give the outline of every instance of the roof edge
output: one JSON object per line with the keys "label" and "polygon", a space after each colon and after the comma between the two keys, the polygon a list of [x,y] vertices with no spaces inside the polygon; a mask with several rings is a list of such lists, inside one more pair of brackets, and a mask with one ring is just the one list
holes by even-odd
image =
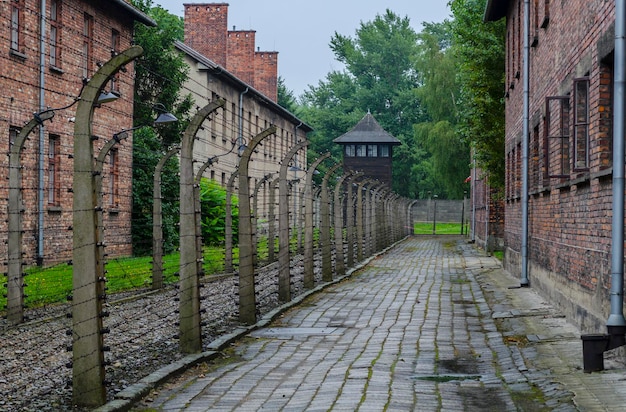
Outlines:
{"label": "roof edge", "polygon": [[512,0],[487,0],[483,17],[484,22],[496,21],[506,17],[511,1]]}
{"label": "roof edge", "polygon": [[226,69],[200,53],[183,42],[176,40],[174,46],[182,52],[203,63],[208,69],[213,71],[213,75],[226,78],[232,83],[237,85],[242,90],[248,90],[249,93],[255,95],[261,103],[271,107],[275,110],[283,114],[285,118],[294,123],[299,124],[299,128],[303,129],[308,133],[314,130],[311,126],[305,123],[295,115],[269,98],[259,91],[250,85],[246,83],[228,71]]}
{"label": "roof edge", "polygon": [[113,0],[113,2],[128,12],[133,16],[134,20],[139,22],[147,26],[156,27],[157,25],[156,21],[151,18],[146,14],[132,5],[123,0]]}

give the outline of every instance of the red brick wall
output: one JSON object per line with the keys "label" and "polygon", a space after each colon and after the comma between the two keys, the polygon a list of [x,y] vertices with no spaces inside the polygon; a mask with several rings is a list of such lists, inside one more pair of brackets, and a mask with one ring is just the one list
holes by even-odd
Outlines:
{"label": "red brick wall", "polygon": [[[49,65],[49,46],[45,50],[44,80],[45,84],[45,106],[55,108],[69,105],[80,93],[83,81],[80,65],[84,12],[94,17],[92,74],[103,63],[111,58],[111,34],[113,29],[121,34],[120,49],[124,50],[131,45],[132,21],[126,12],[113,12],[110,8],[85,1],[69,0],[62,3],[61,16],[61,56],[55,68]],[[0,86],[5,92],[5,114],[0,117],[0,152],[8,154],[9,128],[23,126],[32,118],[32,114],[42,110],[39,106],[39,0],[26,0],[24,11],[24,39],[20,54],[10,53],[8,41],[0,41]],[[76,105],[68,109],[58,110],[52,122],[44,122],[43,133],[44,172],[48,166],[48,143],[50,135],[58,136],[60,145],[60,194],[57,205],[48,205],[47,190],[44,194],[43,251],[43,265],[70,260],[72,253],[72,195],[71,191],[73,168],[72,160],[74,123],[69,121],[75,116]],[[35,264],[37,256],[39,204],[39,128],[30,134],[22,152],[22,194],[24,202],[24,248],[26,265]],[[111,246],[106,251],[112,256],[132,253],[130,241],[130,216],[132,200],[131,180],[132,154],[132,139],[127,139],[119,148],[120,179],[119,183],[120,201],[115,213],[110,213],[106,203],[105,224],[108,230],[104,241]],[[133,90],[132,66],[127,71],[119,74],[120,99],[95,110],[93,121],[93,134],[100,137],[94,144],[94,152],[96,156],[102,144],[116,132],[132,126]],[[6,228],[8,157],[0,163],[0,256],[6,256]],[[10,21],[10,2],[3,2],[0,6],[0,14],[5,21]],[[1,38],[6,40],[9,36],[8,25],[3,25]],[[107,189],[108,167],[105,166],[103,175]],[[48,177],[44,174],[44,187],[48,188]],[[46,24],[46,37],[51,28]],[[47,2],[46,17],[51,3]]]}
{"label": "red brick wall", "polygon": [[[542,280],[535,278],[536,284],[557,285],[562,296],[571,295],[571,301],[562,305],[573,307],[584,301],[591,302],[580,313],[571,312],[573,317],[585,317],[581,313],[601,313],[606,304],[607,291],[610,284],[611,190],[612,133],[611,128],[613,20],[614,2],[574,0],[565,2],[549,2],[549,22],[543,25],[547,0],[531,2],[531,23],[530,74],[529,239],[530,281],[532,286],[534,276],[543,276]],[[521,195],[519,191],[522,174],[520,159],[522,132],[523,81],[521,47],[523,31],[522,0],[512,1],[507,18],[506,131],[507,175],[505,195],[505,242],[513,257],[521,252]],[[554,164],[554,153],[546,155],[546,97],[566,96],[570,106],[567,172],[564,178],[545,178],[546,167]],[[574,171],[573,155],[573,80],[585,76],[589,76],[589,171]],[[573,295],[574,290],[588,291],[586,297]],[[520,272],[516,262],[510,269]],[[600,297],[605,301],[595,301],[593,296]],[[582,325],[585,319],[576,318]]]}
{"label": "red brick wall", "polygon": [[185,4],[185,15],[184,36],[186,44],[221,66],[226,67],[227,63],[227,31],[228,3],[200,3],[198,4]]}

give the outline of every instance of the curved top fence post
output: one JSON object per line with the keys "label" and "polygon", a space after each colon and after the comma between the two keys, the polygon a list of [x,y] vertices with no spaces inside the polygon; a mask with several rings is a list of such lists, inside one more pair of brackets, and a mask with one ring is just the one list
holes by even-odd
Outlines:
{"label": "curved top fence post", "polygon": [[250,325],[256,323],[256,303],[254,279],[254,273],[253,240],[251,224],[250,196],[249,183],[248,179],[249,175],[248,171],[250,158],[256,147],[261,141],[267,137],[276,133],[277,127],[273,125],[252,138],[248,145],[244,149],[239,162],[239,273],[239,310],[240,322]]}
{"label": "curved top fence post", "polygon": [[279,268],[279,301],[284,303],[291,300],[289,260],[289,214],[288,189],[287,172],[289,163],[299,150],[307,146],[309,141],[303,140],[291,147],[291,148],[282,160],[279,172]]}

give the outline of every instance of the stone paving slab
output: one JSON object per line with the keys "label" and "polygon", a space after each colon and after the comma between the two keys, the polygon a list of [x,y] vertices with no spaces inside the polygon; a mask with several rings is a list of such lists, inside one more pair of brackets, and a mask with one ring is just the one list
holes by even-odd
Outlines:
{"label": "stone paving slab", "polygon": [[462,238],[412,237],[399,243],[345,280],[304,300],[303,304],[284,313],[272,324],[249,333],[223,351],[218,366],[209,361],[193,368],[180,378],[169,381],[132,406],[133,410],[179,411],[411,411],[454,411],[621,410],[626,403],[626,383],[619,365],[610,363],[604,373],[586,374],[582,372],[582,345],[579,332],[530,288],[515,287],[519,282],[504,272],[496,259],[483,255]]}

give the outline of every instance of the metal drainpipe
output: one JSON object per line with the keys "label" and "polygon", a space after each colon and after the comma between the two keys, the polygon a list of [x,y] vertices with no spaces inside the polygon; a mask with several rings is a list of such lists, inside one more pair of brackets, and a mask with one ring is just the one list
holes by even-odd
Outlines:
{"label": "metal drainpipe", "polygon": [[238,144],[238,154],[241,156],[243,152],[243,147],[242,149],[243,143],[243,95],[249,92],[249,87],[246,87],[245,91],[241,92],[239,98],[239,111]]}
{"label": "metal drainpipe", "polygon": [[[42,266],[44,258],[44,201],[45,189],[44,185],[45,139],[45,132],[43,124],[39,126],[39,136],[38,161],[39,165],[38,178],[38,222],[37,227],[38,233],[36,259],[37,265]],[[41,0],[40,18],[40,64],[39,73],[40,77],[39,92],[39,102],[40,110],[45,110],[45,32],[46,0]]]}
{"label": "metal drainpipe", "polygon": [[520,285],[523,287],[529,286],[528,273],[528,207],[529,181],[528,183],[529,147],[528,141],[529,135],[529,59],[530,0],[524,0],[524,28],[523,51],[523,121],[522,152],[522,196],[521,249],[521,274]]}
{"label": "metal drainpipe", "polygon": [[626,109],[625,94],[626,71],[624,61],[626,57],[626,6],[623,0],[615,0],[615,7],[614,87],[613,154],[612,205],[611,273],[610,312],[607,322],[607,334],[589,334],[581,336],[583,344],[583,371],[587,373],[604,370],[603,352],[626,345],[626,320],[623,314],[624,260],[624,170],[625,163],[624,154],[624,135],[626,131],[624,115]]}
{"label": "metal drainpipe", "polygon": [[625,104],[625,91],[626,73],[624,61],[626,57],[626,7],[623,0],[615,0],[615,23],[614,112],[613,145],[613,162],[612,203],[613,213],[612,217],[611,268],[611,292],[610,296],[611,310],[607,325],[610,334],[612,329],[618,329],[621,335],[626,331],[626,320],[623,314],[624,260],[624,167],[625,163],[624,156],[624,134],[626,130],[624,118]]}

